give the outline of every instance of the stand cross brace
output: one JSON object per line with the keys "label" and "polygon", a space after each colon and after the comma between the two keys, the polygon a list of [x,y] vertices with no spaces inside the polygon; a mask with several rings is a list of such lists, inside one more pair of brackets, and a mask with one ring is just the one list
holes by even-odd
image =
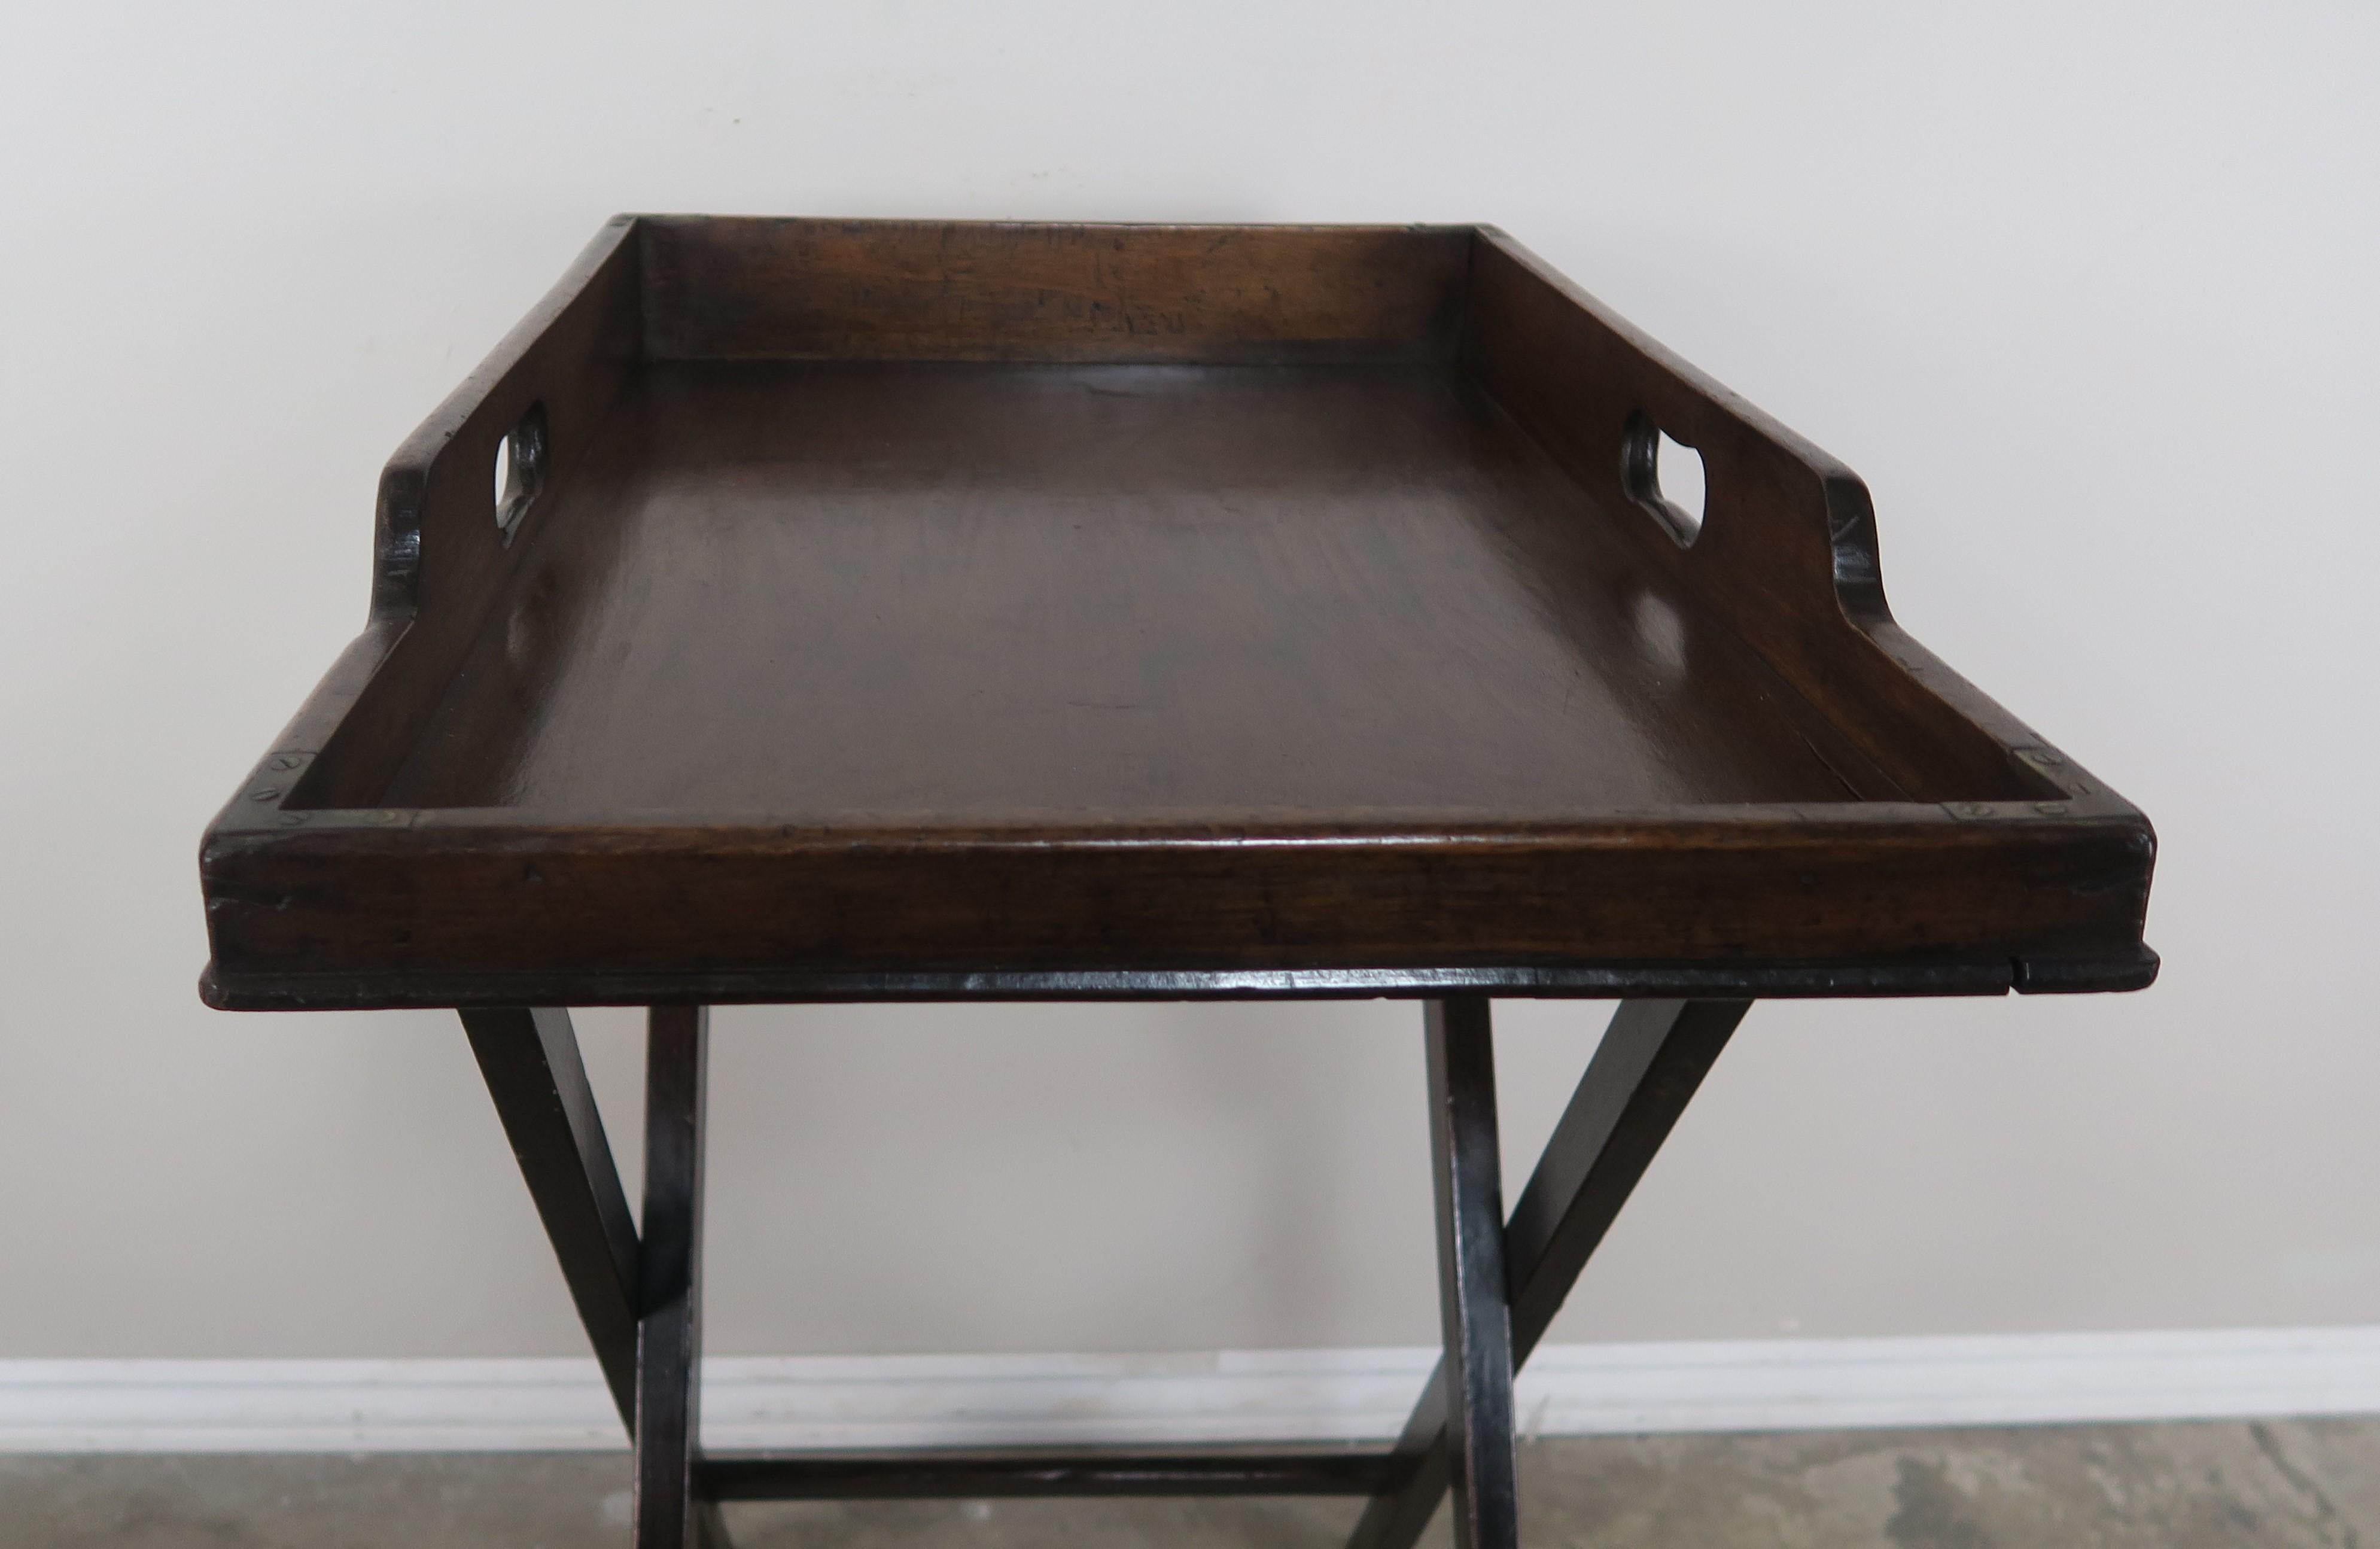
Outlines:
{"label": "stand cross brace", "polygon": [[701,1007],[653,1007],[648,1033],[644,1239],[636,1233],[566,1012],[547,1008],[462,1011],[475,1054],[637,1454],[634,1543],[638,1549],[728,1549],[717,1502],[729,1499],[860,1499],[1076,1495],[1346,1495],[1367,1499],[1349,1549],[1411,1549],[1442,1497],[1453,1493],[1458,1549],[1507,1549],[1518,1542],[1512,1382],[1748,1007],[1748,1000],[1639,1000],[1621,1003],[1509,1219],[1502,1213],[1488,1001],[1470,996],[1427,1002],[1426,1023],[1444,1354],[1393,1447],[944,1448],[899,1453],[704,1453],[699,1445],[700,1268],[707,1011]]}

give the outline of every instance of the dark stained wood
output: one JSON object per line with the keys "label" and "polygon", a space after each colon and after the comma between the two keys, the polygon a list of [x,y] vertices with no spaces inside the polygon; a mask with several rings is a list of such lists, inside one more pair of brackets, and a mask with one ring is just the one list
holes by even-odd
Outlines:
{"label": "dark stained wood", "polygon": [[[1905,639],[1884,611],[1866,493],[1850,474],[1670,357],[1495,234],[1433,228],[1035,227],[674,219],[621,222],[391,465],[371,623],[211,828],[201,856],[214,958],[203,990],[223,1006],[501,1004],[982,994],[1428,993],[1439,975],[1538,993],[1832,993],[2136,987],[2155,972],[2141,936],[2155,839],[2140,813]],[[1627,478],[1629,439],[1655,421],[1702,449],[1712,481],[1707,523],[1691,549],[1670,538]],[[494,445],[535,407],[550,432],[545,482],[507,540],[489,490]]]}
{"label": "dark stained wood", "polygon": [[1747,1000],[1630,1000],[1619,1007],[1509,1218],[1506,1239],[1515,1361],[1524,1361],[1551,1324],[1575,1280],[1750,1008]]}
{"label": "dark stained wood", "polygon": [[567,1012],[560,1008],[464,1010],[468,1036],[624,1423],[634,1428],[639,1290],[639,1242]]}
{"label": "dark stained wood", "polygon": [[586,1004],[641,1006],[663,993],[699,994],[711,1004],[1097,1000],[1428,998],[1454,992],[1538,998],[1673,998],[1721,994],[1776,998],[1911,997],[2062,992],[2140,987],[2155,981],[2156,955],[2140,948],[2131,955],[2055,958],[1933,953],[1902,958],[1784,962],[1612,962],[1566,967],[1037,971],[808,971],[784,966],[745,972],[612,969],[584,966],[556,974],[418,974],[395,984],[373,974],[286,973],[256,979],[206,977],[202,986],[212,1004],[249,1010],[289,1010],[359,1005],[439,1008],[574,995]]}
{"label": "dark stained wood", "polygon": [[1775,675],[1617,539],[1509,417],[1440,369],[767,365],[653,369],[610,423],[634,466],[601,502],[582,502],[518,571],[409,756],[367,802],[399,808],[509,807],[534,817],[647,811],[749,812],[810,829],[866,821],[978,828],[1055,819],[1115,826],[1376,817],[1416,824],[1544,820],[1680,804],[1845,801],[1851,793],[1800,734]]}
{"label": "dark stained wood", "polygon": [[1433,358],[1451,352],[1471,249],[1471,230],[1463,227],[1117,226],[657,217],[642,222],[645,345],[649,359],[1003,360],[1216,363]]}
{"label": "dark stained wood", "polygon": [[[494,594],[559,513],[552,493],[560,484],[577,481],[638,356],[638,251],[629,220],[609,223],[555,288],[398,451],[382,473],[379,488],[370,623],[277,743],[276,754],[308,751],[305,773],[333,791],[354,781],[353,768],[368,784],[418,739],[421,724],[486,620]],[[498,527],[492,478],[498,445],[534,411],[542,422],[547,488],[507,533]]]}
{"label": "dark stained wood", "polygon": [[[1628,1000],[1618,1009],[1502,1231],[1503,1265],[1508,1284],[1510,1357],[1515,1370],[1526,1361],[1688,1103],[1748,1010],[1743,1000]],[[1369,1502],[1350,1541],[1350,1549],[1407,1549],[1418,1540],[1454,1479],[1445,1360],[1430,1376],[1392,1451],[1404,1469]]]}
{"label": "dark stained wood", "polygon": [[1516,1361],[1510,1312],[1489,1002],[1483,998],[1468,997],[1427,1003],[1426,1029],[1443,1353],[1433,1386],[1444,1402],[1442,1449],[1453,1501],[1455,1549],[1509,1549],[1518,1542],[1518,1513],[1512,1381]]}
{"label": "dark stained wood", "polygon": [[[254,846],[224,841],[212,857],[218,964],[370,1003],[377,984],[401,996],[408,974],[440,973],[439,998],[518,994],[518,975],[588,991],[550,997],[593,1004],[631,981],[649,998],[674,974],[811,964],[909,971],[1410,966],[1416,969],[1562,962],[1850,965],[1895,954],[1919,967],[1973,957],[2094,951],[2103,973],[2137,973],[2137,937],[2123,909],[2146,855],[2122,825],[1940,822],[1896,803],[1880,810],[1734,809],[1663,823],[1614,819],[1512,830],[1463,824],[1425,838],[1395,829],[1161,827],[1108,839],[1062,828],[948,833],[900,829],[511,824],[494,843],[476,820],[408,814],[402,823],[311,826]],[[1724,972],[1701,987],[1724,992]]]}
{"label": "dark stained wood", "polygon": [[694,1479],[698,1458],[702,1240],[708,1026],[707,1007],[658,1006],[649,1011],[643,1240],[634,1434],[633,1542],[637,1549],[685,1549],[724,1534],[708,1531]]}
{"label": "dark stained wood", "polygon": [[697,1489],[712,1500],[971,1499],[1072,1496],[1324,1495],[1369,1495],[1397,1482],[1402,1465],[1382,1448],[1289,1447],[1258,1451],[1232,1448],[1106,1448],[922,1449],[888,1454],[841,1450],[812,1453],[707,1452],[698,1464]]}
{"label": "dark stained wood", "polygon": [[[2044,742],[1893,630],[1884,601],[1872,502],[1857,476],[1610,314],[1500,232],[1486,230],[1475,251],[1463,352],[1466,368],[1540,442],[1646,563],[1697,596],[1816,707],[1864,760],[1866,794],[1937,802],[2069,794],[2014,751]],[[1632,438],[1657,429],[1694,448],[1705,460],[1707,517],[1690,546],[1682,545],[1648,514],[1627,455]]]}

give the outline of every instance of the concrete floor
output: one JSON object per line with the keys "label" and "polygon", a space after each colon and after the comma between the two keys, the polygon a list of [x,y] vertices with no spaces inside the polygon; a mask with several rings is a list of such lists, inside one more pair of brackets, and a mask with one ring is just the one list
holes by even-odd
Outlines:
{"label": "concrete floor", "polygon": [[[2380,1546],[2380,1420],[1916,1432],[1548,1440],[1524,1450],[1524,1540],[1533,1546],[1877,1546],[1881,1549],[1993,1549],[1997,1546],[2193,1549],[2222,1545]],[[9,1549],[363,1549],[434,1544],[455,1549],[563,1549],[625,1543],[627,1470],[624,1455],[0,1457],[0,1545]],[[1027,1546],[1136,1544],[1160,1549],[1332,1549],[1354,1520],[1354,1504],[1343,1501],[1058,1502],[733,1506],[728,1519],[740,1549],[1024,1549]],[[1447,1542],[1442,1512],[1430,1543]]]}

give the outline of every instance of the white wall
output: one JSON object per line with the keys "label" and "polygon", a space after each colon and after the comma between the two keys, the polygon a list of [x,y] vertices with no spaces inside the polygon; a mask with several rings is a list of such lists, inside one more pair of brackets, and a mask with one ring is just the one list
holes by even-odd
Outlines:
{"label": "white wall", "polygon": [[[1898,611],[1920,637],[2147,808],[2165,841],[2151,925],[2166,977],[2137,998],[1757,1008],[1555,1332],[1565,1339],[2380,1321],[2380,1050],[2367,983],[2375,924],[2374,442],[2380,397],[2380,13],[2368,6],[941,5],[20,6],[0,56],[0,577],[1,1355],[569,1354],[577,1332],[457,1028],[440,1015],[217,1016],[200,1008],[199,830],[362,617],[377,467],[615,210],[1048,218],[1493,221],[1869,478]],[[726,1011],[717,1021],[711,1330],[721,1352],[1194,1348],[1428,1340],[1433,1324],[1416,1012],[1350,1006]],[[1516,1005],[1501,1053],[1515,1168],[1546,1131],[1593,1039],[1595,1007]],[[588,1019],[614,1132],[633,1129],[633,1035],[618,1014]]]}

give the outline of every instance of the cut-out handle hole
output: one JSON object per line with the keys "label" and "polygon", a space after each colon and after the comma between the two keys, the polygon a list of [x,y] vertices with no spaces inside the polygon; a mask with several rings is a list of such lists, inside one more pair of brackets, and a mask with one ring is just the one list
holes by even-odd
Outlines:
{"label": "cut-out handle hole", "polygon": [[1705,464],[1698,451],[1658,430],[1655,450],[1655,488],[1657,495],[1683,516],[1688,538],[1699,531],[1704,516],[1706,490]]}
{"label": "cut-out handle hole", "polygon": [[1697,449],[1672,437],[1641,414],[1630,426],[1623,460],[1624,479],[1631,496],[1647,509],[1681,545],[1692,545],[1704,525],[1706,502],[1706,477],[1704,460]]}
{"label": "cut-out handle hole", "polygon": [[492,466],[492,494],[495,523],[507,541],[545,483],[547,455],[546,421],[542,405],[532,405],[516,426],[498,441]]}

